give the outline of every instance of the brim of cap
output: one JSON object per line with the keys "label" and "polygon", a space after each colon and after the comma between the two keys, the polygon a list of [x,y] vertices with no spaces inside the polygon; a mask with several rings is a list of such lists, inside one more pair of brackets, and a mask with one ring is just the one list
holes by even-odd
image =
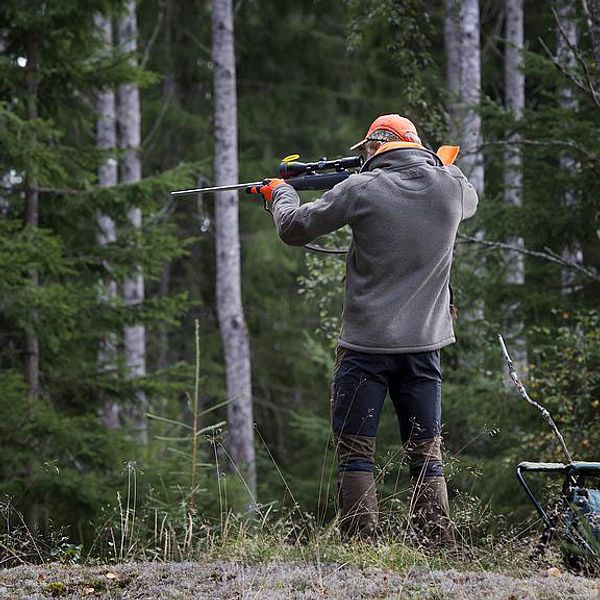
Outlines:
{"label": "brim of cap", "polygon": [[364,145],[368,140],[368,138],[364,138],[364,139],[350,147],[350,150],[355,150]]}

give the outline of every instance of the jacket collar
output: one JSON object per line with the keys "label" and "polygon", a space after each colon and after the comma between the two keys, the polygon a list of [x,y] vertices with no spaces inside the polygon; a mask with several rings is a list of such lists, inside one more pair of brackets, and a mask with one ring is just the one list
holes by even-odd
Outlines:
{"label": "jacket collar", "polygon": [[434,153],[420,144],[409,142],[389,142],[384,144],[377,150],[376,154],[367,160],[361,168],[361,172],[371,170],[375,168],[386,168],[384,167],[400,168],[419,163],[425,162],[435,166],[442,166],[442,160]]}
{"label": "jacket collar", "polygon": [[[365,162],[360,171],[369,170],[364,168],[369,163],[369,168],[373,168],[371,161],[384,154],[396,150],[401,150],[405,151],[409,150],[418,151],[420,150],[434,157],[435,162],[429,164],[440,165],[440,163],[445,166],[453,164],[459,154],[460,146],[446,145],[440,146],[435,154],[430,150],[418,143],[396,141],[398,142],[389,142],[380,146],[375,155]],[[416,152],[411,156],[407,154],[403,158],[413,162],[420,162],[417,160],[415,161]],[[391,164],[388,162],[382,164]]]}

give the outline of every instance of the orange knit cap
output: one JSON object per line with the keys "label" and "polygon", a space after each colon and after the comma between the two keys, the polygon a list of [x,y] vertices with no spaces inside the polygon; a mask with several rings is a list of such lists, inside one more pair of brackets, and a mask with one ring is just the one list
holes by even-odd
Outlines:
{"label": "orange knit cap", "polygon": [[387,131],[397,136],[400,141],[420,143],[420,139],[415,126],[410,120],[397,114],[390,114],[377,117],[370,126],[365,138],[364,138],[349,149],[354,150],[360,147],[370,140],[370,136],[376,131]]}

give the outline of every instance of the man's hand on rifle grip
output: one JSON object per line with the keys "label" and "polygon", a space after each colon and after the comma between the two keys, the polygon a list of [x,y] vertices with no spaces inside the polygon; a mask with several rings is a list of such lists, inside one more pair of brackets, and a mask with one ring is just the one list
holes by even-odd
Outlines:
{"label": "man's hand on rifle grip", "polygon": [[263,184],[261,187],[253,186],[247,189],[248,193],[255,194],[261,194],[265,201],[269,201],[273,199],[272,198],[273,190],[278,186],[285,183],[284,179],[276,178],[271,179],[266,179],[262,182]]}

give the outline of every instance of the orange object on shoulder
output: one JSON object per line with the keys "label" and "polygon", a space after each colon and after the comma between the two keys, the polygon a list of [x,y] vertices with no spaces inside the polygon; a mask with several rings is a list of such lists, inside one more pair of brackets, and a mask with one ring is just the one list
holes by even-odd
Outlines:
{"label": "orange object on shoulder", "polygon": [[446,167],[447,166],[453,164],[457,157],[460,151],[460,147],[455,145],[443,145],[438,148],[436,153]]}

